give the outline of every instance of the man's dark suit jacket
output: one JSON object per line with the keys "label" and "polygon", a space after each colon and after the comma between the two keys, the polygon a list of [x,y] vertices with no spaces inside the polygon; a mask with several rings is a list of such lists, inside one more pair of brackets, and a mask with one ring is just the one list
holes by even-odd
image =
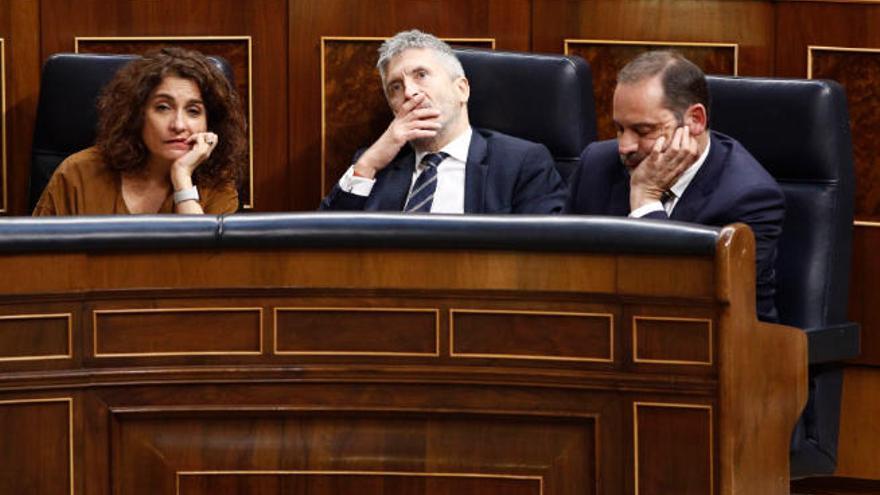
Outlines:
{"label": "man's dark suit jacket", "polygon": [[[646,218],[661,218],[717,226],[740,222],[750,225],[756,237],[757,311],[760,320],[777,321],[777,314],[774,301],[776,245],[781,233],[784,217],[784,196],[778,184],[746,149],[731,137],[712,131],[711,146],[706,160],[675,206],[670,217],[664,212],[654,212]],[[589,144],[582,154],[580,164],[570,180],[570,194],[566,210],[571,213],[623,216],[630,214],[629,193],[629,175],[619,157],[616,139]]]}
{"label": "man's dark suit jacket", "polygon": [[[469,148],[465,171],[464,213],[531,213],[540,214],[557,213],[563,210],[567,193],[564,182],[556,170],[553,159],[545,146],[493,131],[474,128]],[[322,200],[320,210],[402,211],[411,184],[415,163],[414,150],[406,145],[390,164],[377,173],[375,183],[368,197],[358,196],[341,190],[338,185]]]}

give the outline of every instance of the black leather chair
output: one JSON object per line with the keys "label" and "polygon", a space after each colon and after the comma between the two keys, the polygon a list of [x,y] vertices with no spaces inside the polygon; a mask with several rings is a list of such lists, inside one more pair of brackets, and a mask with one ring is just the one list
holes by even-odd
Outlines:
{"label": "black leather chair", "polygon": [[842,373],[836,361],[857,356],[859,351],[859,325],[847,321],[847,311],[854,201],[854,170],[848,112],[843,88],[834,81],[779,79],[709,77],[711,128],[737,138],[780,183],[786,198],[786,216],[776,264],[778,283],[776,301],[781,323],[802,328],[808,333],[810,370],[810,398],[792,437],[791,471],[794,478],[833,473],[836,464]]}
{"label": "black leather chair", "polygon": [[[94,144],[97,120],[96,101],[101,90],[113,77],[122,66],[134,59],[138,55],[107,55],[62,53],[50,56],[43,67],[33,142],[29,192],[29,208],[33,209],[53,172],[66,157]],[[223,58],[211,56],[211,60],[232,81],[232,70]]]}
{"label": "black leather chair", "polygon": [[455,50],[471,85],[471,97],[469,103],[469,115],[472,125],[491,129],[546,145],[555,159],[560,173],[566,180],[577,163],[583,149],[596,138],[596,120],[593,99],[591,71],[586,61],[581,57],[481,50]]}

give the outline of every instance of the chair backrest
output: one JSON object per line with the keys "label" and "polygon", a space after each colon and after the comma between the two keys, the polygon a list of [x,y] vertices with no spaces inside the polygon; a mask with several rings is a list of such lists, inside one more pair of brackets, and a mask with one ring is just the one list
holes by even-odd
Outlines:
{"label": "chair backrest", "polygon": [[593,96],[591,71],[586,61],[581,57],[483,50],[455,50],[471,85],[471,95],[468,107],[470,120],[473,126],[488,128],[546,145],[555,159],[560,173],[566,180],[577,163],[583,149],[596,138],[596,121]]}
{"label": "chair backrest", "polygon": [[778,285],[776,303],[781,323],[804,328],[808,336],[810,360],[810,398],[792,435],[790,465],[793,478],[833,474],[836,464],[842,382],[842,371],[833,361],[853,357],[858,353],[858,325],[846,322],[854,201],[854,169],[848,112],[843,88],[833,81],[753,78],[709,77],[710,107],[710,126],[739,140],[778,181],[785,194],[786,215],[776,263]]}
{"label": "chair backrest", "polygon": [[[121,67],[138,57],[138,55],[110,55],[61,53],[50,56],[43,67],[33,142],[29,192],[29,207],[33,209],[54,170],[68,156],[94,144],[97,120],[96,102],[101,90],[114,76]],[[223,58],[210,56],[211,61],[232,81],[232,73],[229,65]]]}
{"label": "chair backrest", "polygon": [[787,79],[708,77],[711,98],[710,127],[738,139],[778,181],[785,194],[786,216],[776,262],[778,285],[776,302],[781,322],[806,329],[845,322],[849,282],[854,198],[854,169],[848,112],[843,88],[834,81]]}

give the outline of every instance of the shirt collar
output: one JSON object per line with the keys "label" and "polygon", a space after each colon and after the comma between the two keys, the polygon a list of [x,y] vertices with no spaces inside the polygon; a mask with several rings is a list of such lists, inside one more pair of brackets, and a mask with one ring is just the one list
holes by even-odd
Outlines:
{"label": "shirt collar", "polygon": [[711,137],[707,135],[707,146],[695,163],[682,173],[682,174],[676,182],[670,189],[676,198],[680,198],[683,194],[707,158],[711,144]]}
{"label": "shirt collar", "polygon": [[[473,131],[469,125],[459,136],[454,139],[439,151],[447,153],[450,157],[463,163],[466,163],[471,139]],[[420,164],[424,156],[431,152],[426,151],[422,151],[415,154],[415,164]]]}

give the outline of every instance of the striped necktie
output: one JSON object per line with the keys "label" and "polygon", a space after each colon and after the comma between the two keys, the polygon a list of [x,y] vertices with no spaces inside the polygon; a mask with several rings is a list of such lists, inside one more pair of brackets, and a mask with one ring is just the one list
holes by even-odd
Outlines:
{"label": "striped necktie", "polygon": [[424,168],[414,183],[403,211],[406,212],[430,212],[431,207],[437,183],[437,166],[449,155],[443,151],[438,153],[430,153],[424,156],[421,162]]}

